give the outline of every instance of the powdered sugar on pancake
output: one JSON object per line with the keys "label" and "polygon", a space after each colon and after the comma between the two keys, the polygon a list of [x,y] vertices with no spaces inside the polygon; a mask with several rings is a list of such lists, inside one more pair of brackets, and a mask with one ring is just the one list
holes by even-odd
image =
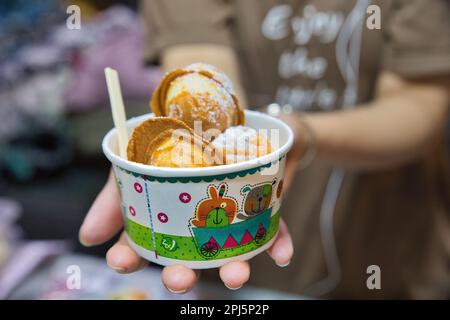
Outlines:
{"label": "powdered sugar on pancake", "polygon": [[271,152],[271,144],[264,132],[257,132],[255,129],[243,126],[235,126],[229,128],[215,138],[212,143],[215,148],[222,151],[225,157],[225,162],[228,164],[235,163],[257,158]]}
{"label": "powdered sugar on pancake", "polygon": [[209,64],[203,63],[194,63],[189,65],[184,68],[185,70],[198,72],[203,71],[209,72],[213,77],[216,81],[220,82],[223,86],[229,93],[234,95],[235,94],[232,83],[228,76],[219,70],[215,67]]}
{"label": "powdered sugar on pancake", "polygon": [[168,109],[168,116],[178,118],[183,117],[181,109],[173,102],[173,98],[183,93],[187,93],[196,98],[197,105],[191,109],[192,118],[206,118],[208,122],[215,123],[225,121],[227,128],[233,124],[233,118],[229,115],[233,115],[236,107],[233,99],[230,93],[223,87],[213,80],[203,75],[196,73],[190,73],[179,77],[173,81],[167,94],[167,100],[169,104]]}

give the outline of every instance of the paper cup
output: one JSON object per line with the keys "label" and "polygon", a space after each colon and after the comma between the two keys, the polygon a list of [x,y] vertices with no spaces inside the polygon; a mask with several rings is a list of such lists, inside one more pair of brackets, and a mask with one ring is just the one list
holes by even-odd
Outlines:
{"label": "paper cup", "polygon": [[[103,141],[102,147],[106,156],[111,162],[121,197],[121,205],[126,233],[131,247],[142,257],[152,262],[162,265],[182,264],[188,267],[198,269],[218,267],[230,261],[239,260],[247,260],[270,247],[278,232],[285,160],[286,154],[293,144],[293,134],[290,128],[280,120],[259,112],[246,111],[246,125],[257,130],[263,129],[271,140],[274,152],[259,158],[235,164],[201,168],[168,168],[151,166],[133,162],[120,158],[118,154],[117,137],[115,128],[108,132]],[[130,134],[135,126],[152,116],[151,114],[127,120],[127,129]]]}

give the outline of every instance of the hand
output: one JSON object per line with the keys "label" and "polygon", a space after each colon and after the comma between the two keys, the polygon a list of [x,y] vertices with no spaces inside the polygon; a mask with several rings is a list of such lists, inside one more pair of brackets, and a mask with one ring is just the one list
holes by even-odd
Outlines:
{"label": "hand", "polygon": [[[120,208],[120,196],[114,180],[112,172],[105,186],[96,199],[89,211],[80,229],[79,236],[80,242],[86,246],[98,245],[112,238],[123,226],[123,221]],[[106,256],[107,263],[114,270],[120,273],[130,273],[139,270],[149,263],[142,258],[129,246],[126,238],[123,232],[118,242],[109,249]],[[161,278],[163,283],[169,291],[176,293],[183,293],[193,288],[200,273],[181,265],[166,266],[162,272]],[[248,262],[244,261],[236,261],[228,263],[220,268],[219,272],[220,276],[226,287],[233,289],[237,289],[243,286],[248,280],[250,276],[250,267]],[[282,266],[288,265],[293,254],[293,247],[290,235],[284,222],[280,220],[280,230],[274,243],[268,252],[277,265]]]}

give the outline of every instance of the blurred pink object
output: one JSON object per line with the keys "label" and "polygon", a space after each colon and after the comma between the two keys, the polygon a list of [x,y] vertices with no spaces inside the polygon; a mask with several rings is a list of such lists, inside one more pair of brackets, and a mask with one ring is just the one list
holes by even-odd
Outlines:
{"label": "blurred pink object", "polygon": [[26,241],[20,240],[22,233],[20,228],[15,223],[21,214],[22,208],[19,203],[12,199],[0,197],[0,300],[4,299],[42,262],[47,258],[61,253],[66,250],[66,244],[62,241]]}
{"label": "blurred pink object", "polygon": [[115,6],[100,14],[94,21],[82,26],[82,30],[75,30],[80,33],[74,35],[74,31],[63,28],[59,29],[54,39],[64,46],[71,48],[71,62],[73,71],[72,78],[65,93],[65,100],[67,107],[70,111],[83,111],[95,108],[100,104],[105,104],[107,100],[107,93],[104,75],[104,68],[108,66],[118,70],[120,77],[123,98],[150,100],[151,95],[162,75],[160,68],[156,67],[145,67],[143,56],[143,35],[142,24],[136,13],[126,7]]}
{"label": "blurred pink object", "polygon": [[50,240],[41,240],[37,241],[27,241],[22,243],[16,247],[13,254],[6,265],[0,271],[0,300],[6,299],[10,293],[32,273],[42,262],[51,257],[59,255],[67,251],[67,246],[64,241]]}

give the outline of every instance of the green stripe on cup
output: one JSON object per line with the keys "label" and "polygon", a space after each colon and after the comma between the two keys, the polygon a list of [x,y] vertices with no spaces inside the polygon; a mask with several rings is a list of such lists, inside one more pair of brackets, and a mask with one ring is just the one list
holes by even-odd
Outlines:
{"label": "green stripe on cup", "polygon": [[[280,210],[272,216],[268,232],[262,241],[258,243],[254,241],[228,249],[221,249],[215,257],[208,260],[200,254],[197,246],[193,237],[187,236],[178,236],[159,233],[154,234],[157,245],[158,256],[161,256],[179,260],[200,261],[222,259],[241,255],[255,250],[271,240],[278,230],[279,224]],[[138,245],[147,250],[153,251],[153,247],[151,229],[127,218],[125,228],[130,239]]]}

